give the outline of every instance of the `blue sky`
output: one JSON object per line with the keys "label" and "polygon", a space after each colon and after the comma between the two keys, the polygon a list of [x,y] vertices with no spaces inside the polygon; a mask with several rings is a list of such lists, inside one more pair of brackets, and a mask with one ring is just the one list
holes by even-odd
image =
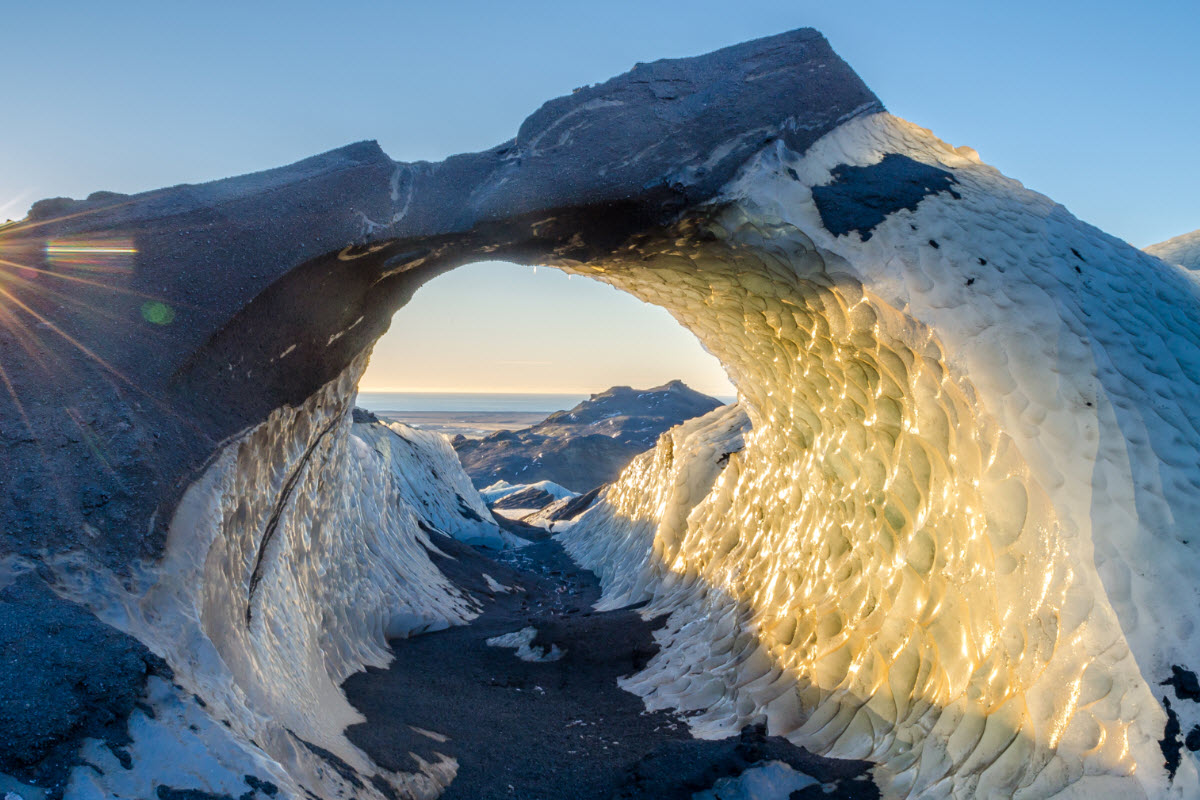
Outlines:
{"label": "blue sky", "polygon": [[[700,53],[747,39],[806,25],[819,28],[895,114],[930,128],[944,140],[977,148],[985,161],[1067,206],[1074,214],[1140,247],[1200,227],[1200,47],[1200,6],[1192,2],[769,2],[765,0],[658,2],[339,2],[73,3],[0,0],[0,218],[21,216],[35,198],[58,195],[83,196],[98,189],[132,192],[183,182],[198,182],[279,165],[357,140],[376,139],[393,158],[433,160],[510,139],[524,117],[546,100],[629,69],[635,62]],[[544,350],[553,314],[537,326],[539,309],[570,302],[577,326],[641,327],[644,342],[665,342],[674,322],[604,287],[550,272],[476,266],[443,277],[419,293],[379,351],[394,352],[402,372],[372,380],[378,388],[448,388],[443,379],[456,374],[466,388],[482,364],[463,359],[472,341],[458,341],[442,360],[455,367],[444,374],[404,374],[402,328],[423,331],[434,343],[454,337],[455,320],[491,318],[490,348],[511,354]],[[580,363],[600,356],[576,349],[569,354],[505,360],[555,362],[538,368],[541,389],[599,390],[551,380],[571,356]],[[673,345],[638,348],[644,362],[659,359],[663,381],[673,376]],[[503,292],[520,288],[511,301],[526,318],[515,326]],[[531,380],[517,369],[510,377],[527,389]],[[647,373],[625,353],[631,375]],[[604,330],[595,328],[578,340],[592,342]],[[445,326],[441,336],[428,335],[432,323]],[[503,388],[480,380],[473,388]]]}

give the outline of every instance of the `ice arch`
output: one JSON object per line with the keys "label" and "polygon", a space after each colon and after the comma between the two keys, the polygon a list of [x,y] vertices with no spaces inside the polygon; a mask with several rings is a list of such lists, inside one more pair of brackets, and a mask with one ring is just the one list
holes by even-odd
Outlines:
{"label": "ice arch", "polygon": [[[59,588],[162,653],[192,689],[235,716],[239,732],[301,788],[333,794],[345,790],[326,765],[337,762],[363,795],[382,790],[367,778],[416,795],[434,795],[450,767],[433,763],[415,777],[382,775],[339,735],[351,715],[335,685],[349,671],[382,658],[382,632],[414,615],[445,625],[470,616],[470,603],[400,547],[416,524],[376,513],[389,484],[364,468],[349,434],[349,402],[368,347],[419,283],[462,263],[490,258],[545,264],[601,279],[669,310],[729,367],[754,430],[731,419],[675,433],[631,470],[571,546],[619,594],[647,597],[672,614],[660,658],[630,684],[650,702],[700,711],[698,730],[718,733],[757,717],[819,751],[873,759],[890,796],[1187,796],[1197,790],[1196,766],[1180,739],[1196,720],[1196,555],[1190,526],[1200,510],[1196,384],[1200,368],[1197,286],[1190,274],[1108,237],[928,132],[890,116],[815,31],[799,31],[687,60],[658,62],[545,105],[502,147],[433,164],[398,164],[364,143],[271,172],[133,197],[43,202],[0,239],[10,262],[118,236],[138,252],[118,285],[73,284],[69,304],[14,283],[5,313],[35,320],[53,347],[51,368],[16,333],[4,343],[3,419],[10,433],[1,533],[9,576],[43,563]],[[65,408],[86,423],[89,435],[46,448]],[[7,598],[6,612],[46,621],[52,601]],[[714,446],[741,437],[745,445],[718,476]],[[167,634],[192,609],[200,626]]]}

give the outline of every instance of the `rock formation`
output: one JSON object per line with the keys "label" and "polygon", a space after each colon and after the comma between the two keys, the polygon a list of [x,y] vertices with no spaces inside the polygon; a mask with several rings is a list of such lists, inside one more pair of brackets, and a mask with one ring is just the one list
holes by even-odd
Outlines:
{"label": "rock formation", "polygon": [[[625,684],[654,707],[689,710],[697,734],[723,736],[755,721],[817,753],[870,760],[887,797],[1192,797],[1200,790],[1190,734],[1200,721],[1197,520],[1200,516],[1200,288],[1189,272],[1113,239],[925,130],[892,116],[815,31],[801,30],[688,59],[656,62],[545,104],[503,146],[434,163],[397,163],[366,142],[256,175],[138,195],[38,204],[29,218],[0,229],[0,481],[0,617],[8,669],[0,680],[1,771],[24,781],[56,781],[70,796],[137,795],[163,760],[198,767],[158,776],[177,790],[284,792],[328,797],[434,796],[455,773],[452,760],[422,761],[411,774],[383,770],[342,734],[359,716],[338,689],[347,674],[388,658],[383,636],[466,620],[473,606],[416,547],[422,524],[371,447],[351,431],[355,385],[373,343],[420,284],[460,264],[492,258],[547,265],[604,281],[667,309],[722,361],[739,390],[740,405],[683,426],[635,462],[571,533],[573,553],[604,578],[609,598],[642,599],[669,615],[658,656]],[[78,691],[35,668],[49,650],[63,682],[94,667],[104,685]],[[30,718],[56,721],[40,740]]]}
{"label": "rock formation", "polygon": [[586,493],[603,483],[613,480],[633,457],[653,446],[660,434],[684,421],[712,410],[721,402],[693,390],[678,380],[642,391],[620,386],[594,395],[570,409],[555,412],[536,425],[517,431],[498,431],[480,439],[454,438],[454,446],[467,472],[479,488],[500,481],[525,484],[549,480],[576,492]]}

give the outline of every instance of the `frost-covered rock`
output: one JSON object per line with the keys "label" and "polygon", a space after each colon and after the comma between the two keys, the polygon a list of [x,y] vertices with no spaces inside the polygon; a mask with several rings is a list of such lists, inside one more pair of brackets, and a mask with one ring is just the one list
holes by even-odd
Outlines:
{"label": "frost-covered rock", "polygon": [[[488,483],[483,491],[501,485],[547,483],[568,487],[566,491],[587,493],[601,484],[611,481],[634,456],[648,449],[662,432],[685,420],[706,413],[721,404],[718,400],[693,390],[678,380],[642,391],[621,385],[596,394],[570,409],[555,412],[537,424],[521,430],[495,432],[480,439],[454,438],[454,446],[467,471],[477,485]],[[501,498],[495,496],[487,498],[490,504]]]}

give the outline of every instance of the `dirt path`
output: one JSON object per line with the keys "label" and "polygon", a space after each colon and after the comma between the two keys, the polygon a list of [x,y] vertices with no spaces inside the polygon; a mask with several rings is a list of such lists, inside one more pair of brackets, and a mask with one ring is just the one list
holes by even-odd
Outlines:
{"label": "dirt path", "polygon": [[[440,536],[436,544],[454,557],[435,559],[450,579],[488,601],[484,613],[471,624],[392,643],[396,659],[391,668],[356,674],[343,687],[368,721],[349,729],[348,736],[386,769],[410,771],[418,767],[411,753],[430,760],[436,751],[458,759],[459,774],[443,797],[449,800],[488,800],[492,798],[604,800],[611,798],[686,798],[758,762],[781,761],[836,788],[829,794],[819,784],[792,794],[794,798],[866,798],[879,796],[865,775],[866,763],[820,759],[778,738],[765,738],[760,730],[748,729],[740,737],[711,743],[690,738],[686,725],[670,713],[647,713],[639,697],[619,689],[616,679],[641,669],[656,650],[652,635],[656,624],[643,621],[633,608],[601,613],[590,611],[601,592],[595,575],[576,566],[555,541],[542,542],[503,554],[504,563]],[[523,661],[513,648],[487,645],[487,639],[535,628],[532,653],[562,653],[556,661]],[[514,591],[492,593],[484,573]]]}

